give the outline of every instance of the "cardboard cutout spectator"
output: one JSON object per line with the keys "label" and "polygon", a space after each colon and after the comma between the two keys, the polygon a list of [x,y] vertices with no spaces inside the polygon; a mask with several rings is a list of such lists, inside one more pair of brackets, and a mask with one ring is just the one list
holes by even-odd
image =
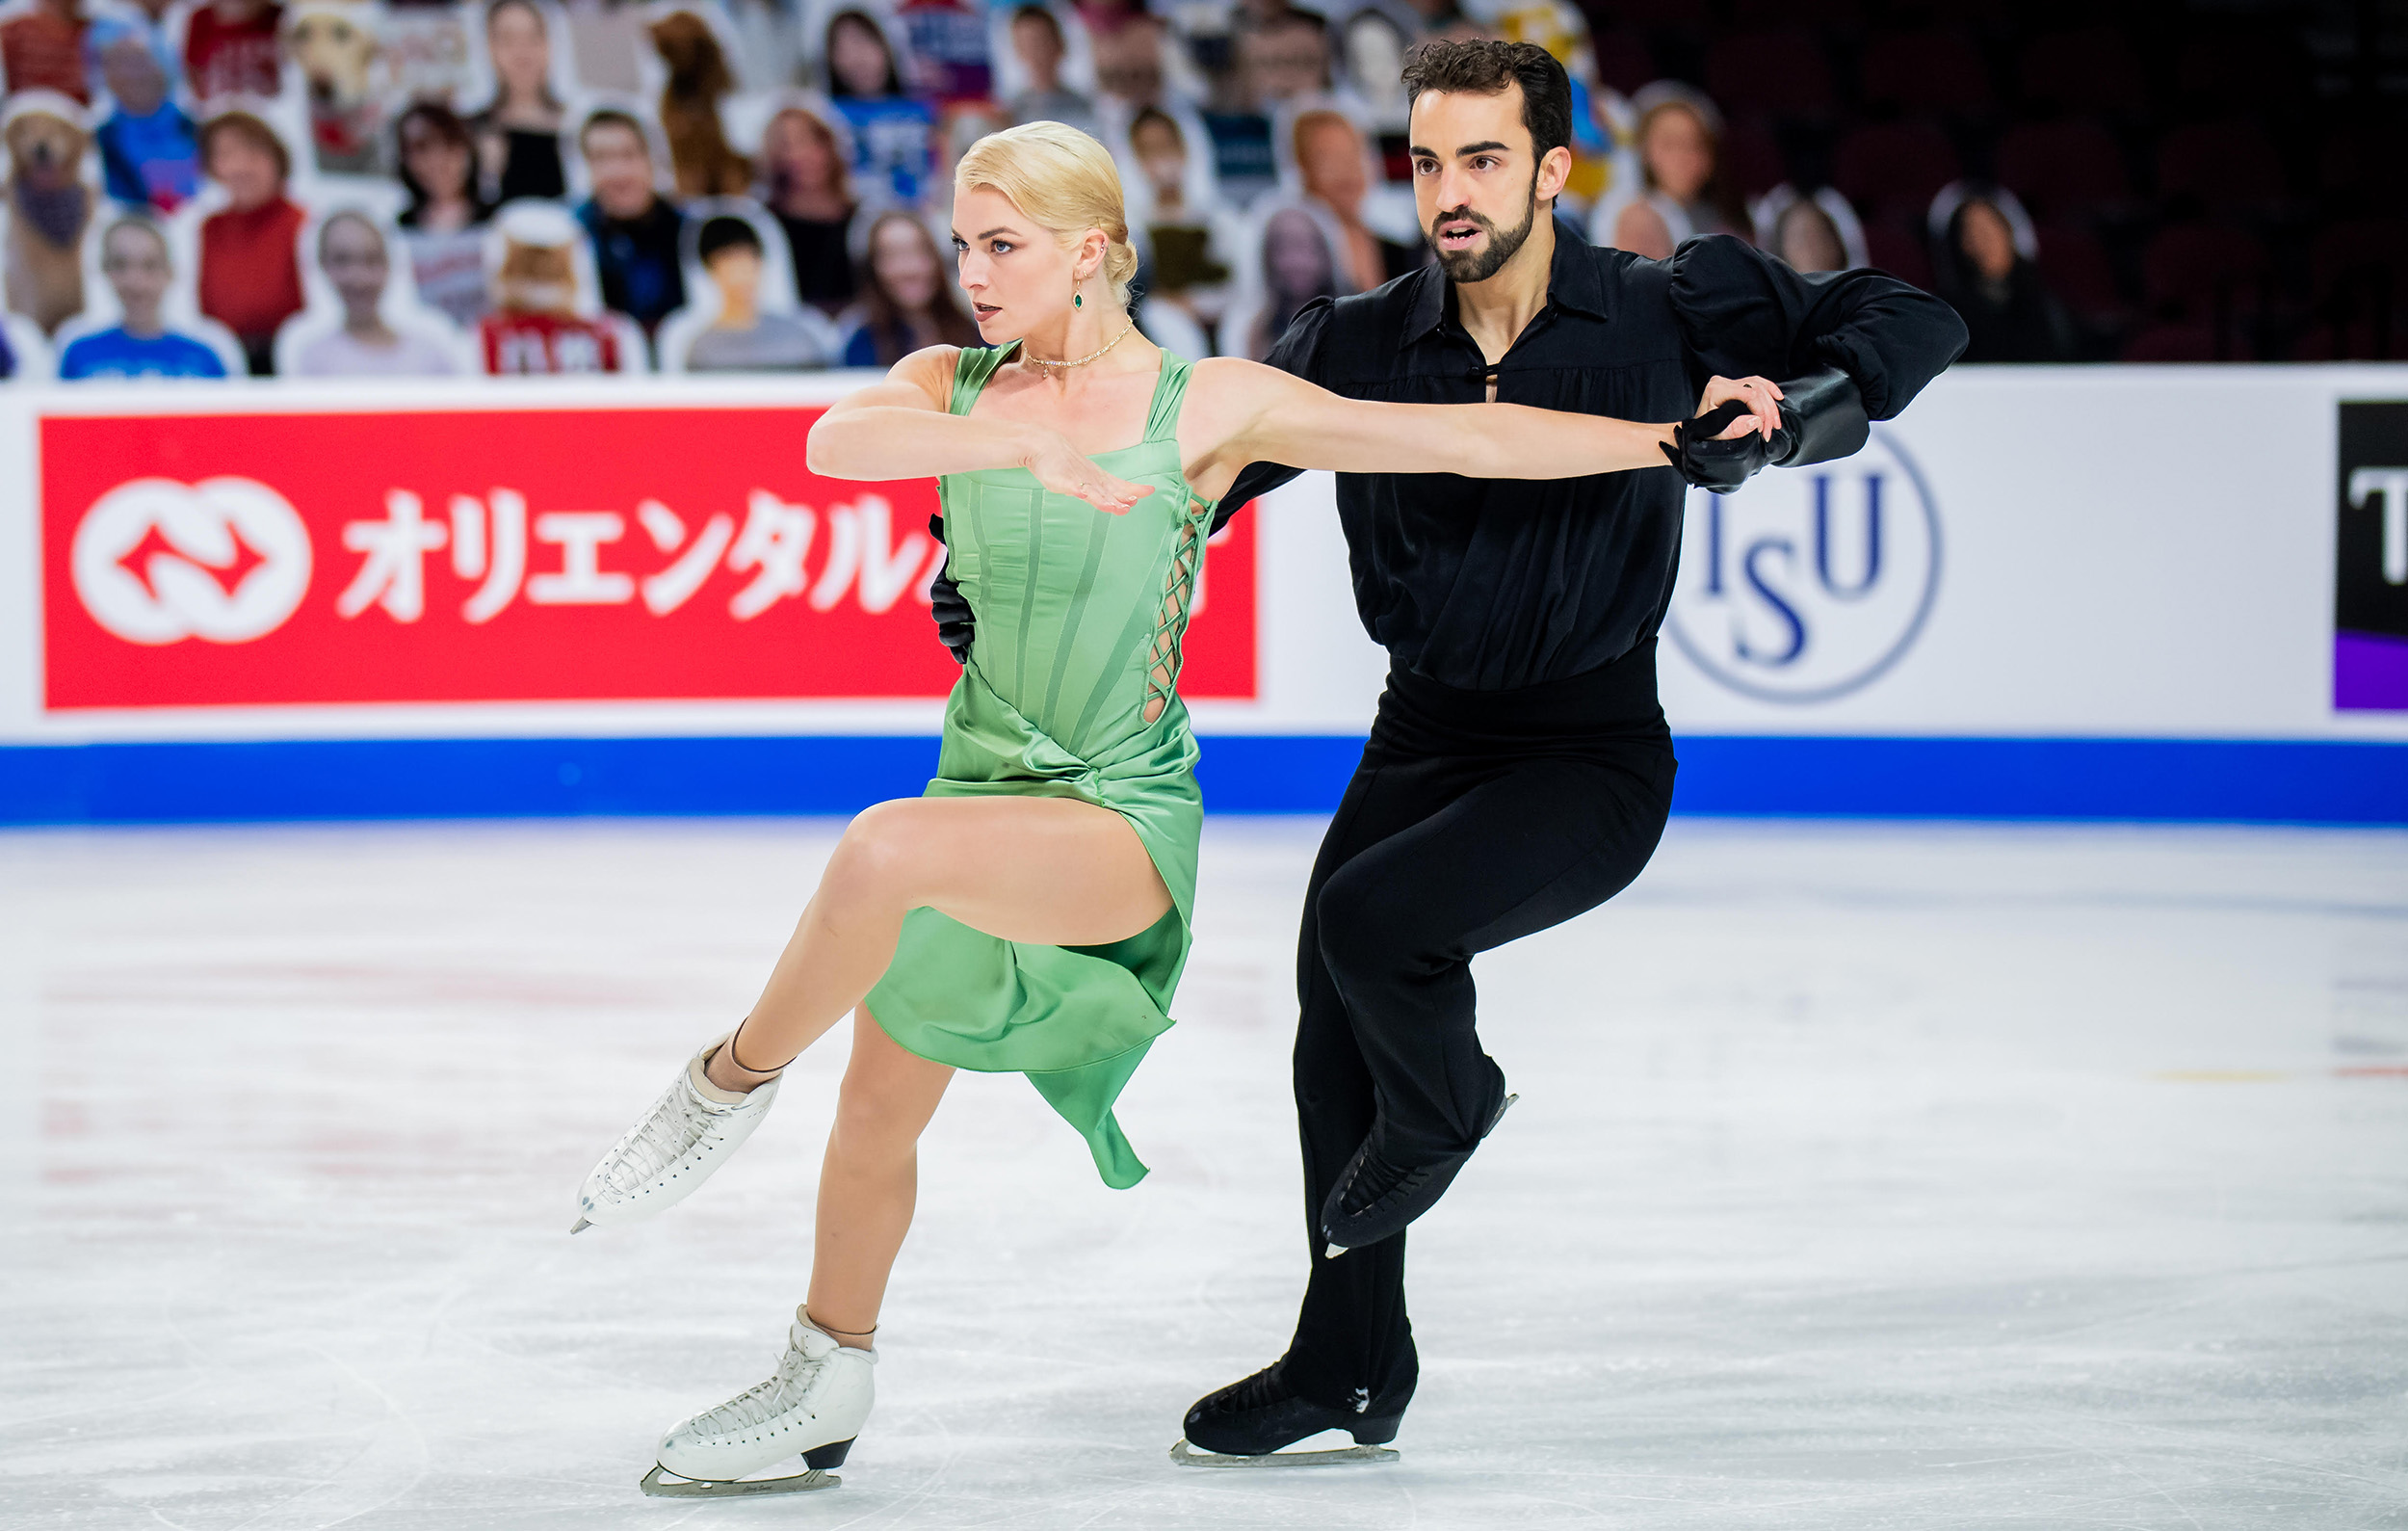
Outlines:
{"label": "cardboard cutout spectator", "polygon": [[90,20],[83,13],[81,0],[32,0],[28,6],[0,22],[0,70],[4,68],[9,93],[40,90],[58,93],[84,107],[91,105],[91,82],[86,50]]}
{"label": "cardboard cutout spectator", "polygon": [[1377,233],[1365,224],[1364,204],[1372,183],[1373,163],[1366,138],[1349,119],[1334,109],[1314,109],[1297,114],[1288,133],[1300,189],[1335,219],[1346,242],[1342,254],[1352,288],[1367,291],[1413,270],[1431,258],[1426,244],[1418,238],[1408,244]]}
{"label": "cardboard cutout spectator", "polygon": [[83,175],[92,145],[81,108],[71,99],[52,92],[27,91],[11,95],[0,117],[0,138],[8,155],[5,268],[6,306],[52,333],[85,305],[84,241],[95,216],[95,199]]}
{"label": "cardboard cutout spectator", "polygon": [[703,219],[695,227],[695,255],[715,310],[705,323],[683,328],[673,336],[664,328],[664,356],[688,372],[819,370],[835,364],[842,347],[835,331],[811,309],[797,313],[782,290],[792,279],[767,257],[768,248],[751,219],[723,212]]}
{"label": "cardboard cutout spectator", "polygon": [[591,241],[603,305],[634,320],[649,337],[664,317],[686,303],[680,257],[681,214],[657,189],[655,161],[642,125],[629,114],[606,108],[588,117],[579,140],[593,192],[575,215]]}
{"label": "cardboard cutout spectator", "polygon": [[90,25],[85,38],[89,79],[104,79],[102,57],[105,50],[120,37],[133,36],[150,49],[161,72],[171,83],[182,73],[181,54],[176,30],[183,20],[173,0],[93,0],[90,12]]}
{"label": "cardboard cutout spectator", "polygon": [[1265,21],[1241,25],[1234,34],[1234,63],[1219,79],[1214,109],[1202,116],[1213,142],[1217,178],[1223,195],[1242,207],[1276,184],[1278,155],[1273,145],[1273,110],[1326,89],[1329,74],[1326,30],[1319,18],[1300,12],[1285,12]]}
{"label": "cardboard cutout spectator", "polygon": [[588,283],[581,267],[589,263],[582,227],[559,203],[530,199],[505,205],[496,213],[488,239],[493,255],[494,305],[478,326],[484,371],[497,377],[609,373],[637,370],[638,331],[588,311]]}
{"label": "cardboard cutout spectator", "polygon": [[472,330],[490,305],[490,290],[485,272],[485,225],[493,209],[479,197],[472,137],[465,123],[446,106],[423,102],[405,113],[396,126],[398,174],[408,199],[397,220],[419,301],[463,330]]}
{"label": "cardboard cutout spectator", "polygon": [[659,96],[659,118],[668,144],[673,184],[680,199],[744,194],[753,182],[753,165],[730,145],[720,113],[720,101],[737,88],[719,37],[702,17],[692,11],[676,9],[652,21],[647,34],[667,76]]}
{"label": "cardboard cutout spectator", "polygon": [[1961,360],[1973,362],[2061,362],[2076,359],[2079,342],[2071,318],[2042,278],[2035,260],[2036,243],[2021,204],[2005,190],[1958,182],[1944,189],[1934,200],[1927,220],[1934,236],[1934,274],[1938,292],[1964,319],[1970,339]]}
{"label": "cardboard cutout spectator", "polygon": [[1138,174],[1128,178],[1132,186],[1131,216],[1141,235],[1140,247],[1144,261],[1138,279],[1149,304],[1174,304],[1198,321],[1217,316],[1218,292],[1229,280],[1230,269],[1221,242],[1221,218],[1210,198],[1199,198],[1191,191],[1200,157],[1191,150],[1189,133],[1172,115],[1149,106],[1139,111],[1128,131],[1129,157],[1137,163]]}
{"label": "cardboard cutout spectator", "polygon": [[916,66],[916,92],[945,109],[975,103],[991,103],[995,94],[993,57],[990,50],[984,0],[903,0],[897,13],[906,50]]}
{"label": "cardboard cutout spectator", "polygon": [[280,7],[272,0],[207,0],[189,13],[184,39],[184,66],[187,82],[195,100],[206,111],[211,104],[234,97],[268,99],[281,93]]}
{"label": "cardboard cutout spectator", "polygon": [[207,176],[224,190],[227,205],[204,219],[200,224],[198,284],[200,312],[229,329],[241,344],[252,376],[272,376],[274,336],[284,322],[303,306],[298,242],[306,219],[286,194],[292,168],[289,149],[266,122],[247,112],[233,111],[212,119],[200,130],[201,157]]}
{"label": "cardboard cutout spectator", "polygon": [[308,106],[313,162],[320,172],[331,174],[369,174],[382,172],[383,82],[374,11],[360,0],[297,0],[285,10],[282,27],[285,49],[301,77]]}
{"label": "cardboard cutout spectator", "polygon": [[63,332],[57,374],[62,381],[147,378],[224,378],[230,370],[220,349],[198,335],[170,329],[164,314],[174,275],[169,242],[163,230],[146,217],[133,216],[114,222],[102,232],[100,266],[119,311],[116,324]]}
{"label": "cardboard cutout spectator", "polygon": [[951,262],[944,259],[929,229],[912,213],[899,209],[880,214],[868,228],[858,324],[848,339],[843,360],[847,366],[888,366],[914,351],[932,345],[979,346],[983,343],[975,325],[961,305],[951,277]]}
{"label": "cardboard cutout spectator", "polygon": [[791,100],[772,117],[763,136],[763,200],[786,237],[797,297],[831,318],[854,301],[856,277],[851,251],[851,232],[858,211],[850,174],[851,152],[830,114],[811,103]]}
{"label": "cardboard cutout spectator", "polygon": [[105,84],[116,106],[93,135],[102,157],[104,187],[110,198],[169,213],[197,194],[199,180],[197,134],[195,123],[170,97],[170,79],[151,45],[137,31],[121,30],[101,47],[99,59]]}
{"label": "cardboard cutout spectator", "polygon": [[1349,14],[1340,26],[1337,58],[1344,88],[1379,129],[1402,131],[1406,123],[1409,106],[1400,78],[1404,57],[1419,30],[1393,11],[1374,3],[1366,3]]}
{"label": "cardboard cutout spectator", "polygon": [[1638,118],[1636,131],[1640,185],[1610,191],[1599,202],[1589,228],[1592,242],[1658,259],[1669,258],[1680,243],[1696,235],[1715,232],[1746,236],[1750,229],[1734,188],[1720,166],[1721,113],[1704,94],[1678,83],[1661,81],[1643,88],[1632,101]]}
{"label": "cardboard cutout spectator", "polygon": [[1100,119],[1126,119],[1147,105],[1169,111],[1174,104],[1167,83],[1166,43],[1163,23],[1142,13],[1130,16],[1124,23],[1107,30],[1089,26]]}
{"label": "cardboard cutout spectator", "polygon": [[556,86],[551,15],[537,0],[490,0],[485,11],[485,44],[494,83],[492,100],[466,119],[478,146],[482,193],[486,203],[495,204],[527,198],[563,198],[567,188],[561,138],[565,113]]}
{"label": "cardboard cutout spectator", "polygon": [[1794,187],[1784,182],[1761,198],[1751,214],[1758,245],[1803,274],[1853,270],[1871,265],[1863,230],[1852,207],[1837,190],[1826,186],[1816,191],[1811,198],[1799,196]]}
{"label": "cardboard cutout spectator", "polygon": [[1008,104],[1013,123],[1051,119],[1100,137],[1093,100],[1064,85],[1063,70],[1068,55],[1067,38],[1058,17],[1044,4],[1022,4],[1010,13],[1008,35],[1013,57],[1027,81]]}
{"label": "cardboard cutout spectator", "polygon": [[315,242],[316,262],[340,309],[339,321],[329,324],[309,313],[290,323],[282,339],[279,372],[295,377],[426,377],[454,375],[460,369],[455,351],[410,325],[397,326],[386,319],[386,308],[406,309],[415,305],[394,301],[391,256],[384,233],[366,214],[351,208],[332,214],[320,224]]}
{"label": "cardboard cutout spectator", "polygon": [[1297,203],[1277,201],[1263,209],[1245,301],[1235,306],[1224,329],[1222,352],[1263,361],[1298,313],[1317,299],[1341,296],[1354,290],[1339,260],[1344,236],[1313,210]]}
{"label": "cardboard cutout spectator", "polygon": [[847,9],[831,16],[824,34],[828,97],[847,123],[855,150],[852,171],[862,191],[906,206],[919,204],[929,193],[932,168],[934,116],[929,104],[906,94],[898,54],[884,27],[867,11]]}

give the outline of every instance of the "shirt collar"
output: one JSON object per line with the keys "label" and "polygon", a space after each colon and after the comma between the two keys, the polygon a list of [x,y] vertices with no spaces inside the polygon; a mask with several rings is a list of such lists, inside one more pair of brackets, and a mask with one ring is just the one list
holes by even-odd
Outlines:
{"label": "shirt collar", "polygon": [[[1558,217],[1549,280],[1548,304],[1603,321],[1610,319],[1597,254],[1584,235],[1567,221]],[[1412,278],[1416,283],[1403,338],[1408,346],[1429,335],[1453,312],[1453,289],[1439,266],[1432,262],[1418,268]]]}

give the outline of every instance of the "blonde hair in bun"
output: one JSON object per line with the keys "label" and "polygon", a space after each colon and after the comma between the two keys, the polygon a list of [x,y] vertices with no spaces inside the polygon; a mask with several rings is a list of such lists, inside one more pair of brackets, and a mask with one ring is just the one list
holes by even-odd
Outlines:
{"label": "blonde hair in bun", "polygon": [[1103,230],[1109,241],[1101,266],[1116,304],[1126,307],[1139,255],[1130,241],[1122,189],[1115,163],[1102,144],[1082,130],[1049,120],[1034,120],[993,133],[977,140],[956,163],[955,193],[984,187],[1001,193],[1029,217],[1068,246],[1091,228]]}

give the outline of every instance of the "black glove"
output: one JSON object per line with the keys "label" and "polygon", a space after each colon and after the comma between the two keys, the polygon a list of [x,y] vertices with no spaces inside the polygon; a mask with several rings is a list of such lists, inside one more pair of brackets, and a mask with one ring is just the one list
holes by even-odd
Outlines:
{"label": "black glove", "polygon": [[1732,492],[1766,465],[1769,444],[1757,430],[1731,440],[1715,439],[1724,429],[1751,412],[1747,405],[1734,399],[1704,414],[1676,424],[1674,442],[1662,444],[1661,449],[1689,486],[1722,493]]}
{"label": "black glove", "polygon": [[1781,384],[1784,395],[1778,405],[1781,422],[1769,440],[1754,431],[1733,441],[1713,439],[1746,409],[1736,401],[1728,402],[1709,413],[1676,426],[1676,443],[1662,449],[1689,485],[1727,494],[1767,465],[1796,466],[1845,458],[1865,446],[1871,430],[1859,388],[1849,375],[1836,367],[1826,367]]}
{"label": "black glove", "polygon": [[[946,571],[940,570],[930,585],[931,610],[940,641],[959,663],[966,665],[975,636],[975,619],[970,605]],[[942,515],[931,515],[929,524],[929,533],[940,544],[946,541]]]}

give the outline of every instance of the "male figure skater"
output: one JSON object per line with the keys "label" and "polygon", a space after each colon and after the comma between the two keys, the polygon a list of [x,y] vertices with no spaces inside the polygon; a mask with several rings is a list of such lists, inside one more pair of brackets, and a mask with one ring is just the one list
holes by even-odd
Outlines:
{"label": "male figure skater", "polygon": [[[1557,481],[1476,481],[1454,476],[1339,475],[1338,501],[1362,620],[1390,653],[1390,679],[1362,759],[1322,843],[1306,896],[1298,952],[1300,1017],[1293,1068],[1303,1151],[1310,1278],[1294,1341],[1277,1363],[1198,1401],[1187,1414],[1181,1460],[1220,1464],[1262,1456],[1331,1427],[1348,1430],[1358,1449],[1277,1458],[1383,1457],[1415,1387],[1418,1363],[1403,1302],[1403,1227],[1433,1204],[1512,1097],[1475,1032],[1473,955],[1582,914],[1628,885],[1649,858],[1667,818],[1676,763],[1655,689],[1654,642],[1673,589],[1687,484],[1730,489],[1761,467],[1849,455],[1963,350],[1965,329],[1939,300],[1868,270],[1807,277],[1728,235],[1692,240],[1667,263],[1588,246],[1551,214],[1570,168],[1570,84],[1560,65],[1536,45],[1470,40],[1418,47],[1404,68],[1418,214],[1439,261],[1366,294],[1307,306],[1276,344],[1271,363],[1349,397],[1432,403],[1498,400],[1648,421],[1688,418],[1709,376],[1752,377],[1767,434],[1710,441],[1741,407],[1695,422],[1667,469]],[[1221,501],[1232,510],[1295,474],[1256,463]]]}

